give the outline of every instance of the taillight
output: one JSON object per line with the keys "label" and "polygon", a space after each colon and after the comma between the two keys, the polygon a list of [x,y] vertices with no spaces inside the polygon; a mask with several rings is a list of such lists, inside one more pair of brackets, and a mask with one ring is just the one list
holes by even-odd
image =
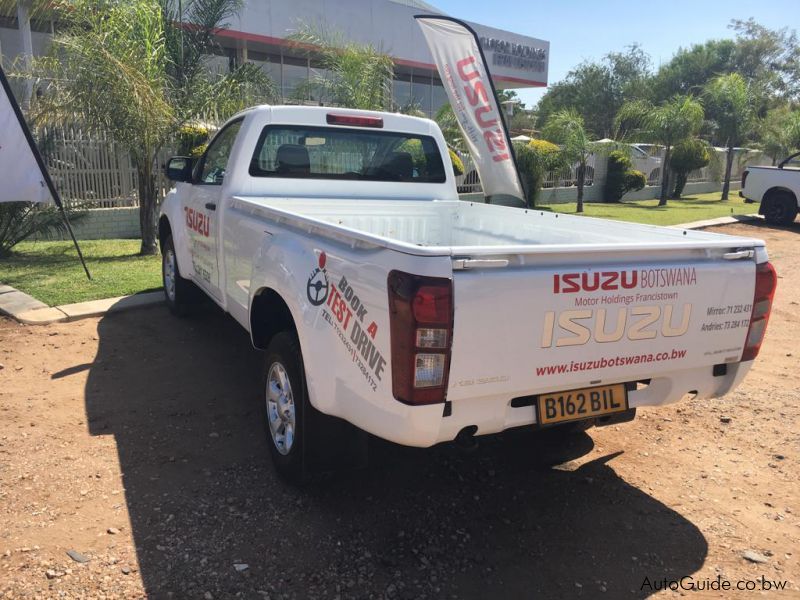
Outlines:
{"label": "taillight", "polygon": [[379,128],[383,128],[384,123],[382,118],[378,117],[347,115],[328,113],[326,119],[327,123],[335,125],[348,125],[362,127]]}
{"label": "taillight", "polygon": [[744,350],[741,360],[746,361],[755,359],[759,352],[763,340],[770,314],[777,281],[777,277],[774,267],[768,262],[756,265],[756,280],[754,297],[750,322]]}
{"label": "taillight", "polygon": [[453,326],[452,283],[450,279],[414,275],[393,270],[388,277],[393,393],[395,398],[402,402],[414,405],[440,403],[445,401],[448,382]]}
{"label": "taillight", "polygon": [[741,188],[743,189],[745,188],[746,180],[748,176],[749,172],[748,170],[744,170],[742,174],[741,183]]}

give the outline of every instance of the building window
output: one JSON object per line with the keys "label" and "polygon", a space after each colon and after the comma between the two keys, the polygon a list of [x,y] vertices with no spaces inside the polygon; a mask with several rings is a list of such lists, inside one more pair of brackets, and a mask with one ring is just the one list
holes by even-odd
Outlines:
{"label": "building window", "polygon": [[284,100],[305,101],[308,91],[309,71],[308,60],[305,58],[299,58],[284,56],[283,61],[282,93]]}
{"label": "building window", "polygon": [[433,79],[432,90],[432,102],[431,113],[434,117],[440,109],[441,107],[449,104],[449,99],[445,90],[440,80],[438,79]]}
{"label": "building window", "polygon": [[311,83],[309,95],[309,99],[315,101],[325,104],[330,102],[330,98],[326,97],[323,85],[320,85],[320,81],[332,81],[334,75],[332,71],[324,67],[318,60],[311,59],[310,64],[310,79]]}
{"label": "building window", "polygon": [[411,102],[411,79],[410,75],[402,74],[395,74],[392,84],[392,89],[393,103],[396,108],[401,110],[407,107]]}
{"label": "building window", "polygon": [[431,78],[429,77],[414,74],[412,78],[412,103],[414,107],[422,111],[427,115],[431,115]]}

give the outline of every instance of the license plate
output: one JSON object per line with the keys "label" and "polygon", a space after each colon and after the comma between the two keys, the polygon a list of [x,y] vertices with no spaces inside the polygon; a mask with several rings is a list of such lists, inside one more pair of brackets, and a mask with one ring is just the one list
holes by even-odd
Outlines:
{"label": "license plate", "polygon": [[537,404],[538,408],[538,425],[548,425],[562,422],[579,420],[621,412],[628,409],[627,389],[625,384],[615,384],[539,395]]}

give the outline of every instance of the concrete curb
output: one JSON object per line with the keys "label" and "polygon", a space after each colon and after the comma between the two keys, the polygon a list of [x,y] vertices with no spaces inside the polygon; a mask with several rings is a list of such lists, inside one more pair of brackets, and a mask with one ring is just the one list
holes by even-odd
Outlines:
{"label": "concrete curb", "polygon": [[164,298],[163,292],[159,291],[58,306],[54,307],[49,307],[28,295],[8,286],[0,286],[0,313],[6,314],[21,323],[31,325],[41,325],[58,322],[73,321],[85,318],[101,316],[106,314],[150,306],[163,302]]}
{"label": "concrete curb", "polygon": [[714,226],[762,220],[763,216],[755,214],[749,215],[736,215],[716,218],[714,219],[702,220],[688,223],[672,225],[671,228],[686,229],[702,229]]}

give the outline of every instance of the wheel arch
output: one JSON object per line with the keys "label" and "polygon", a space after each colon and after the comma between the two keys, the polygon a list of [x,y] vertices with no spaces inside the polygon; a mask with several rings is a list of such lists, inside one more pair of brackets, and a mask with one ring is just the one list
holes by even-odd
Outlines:
{"label": "wheel arch", "polygon": [[168,236],[172,236],[172,230],[171,225],[167,216],[166,215],[162,215],[159,220],[158,225],[158,235],[159,245],[163,253],[163,246]]}
{"label": "wheel arch", "polygon": [[262,287],[253,296],[250,307],[249,315],[251,339],[254,347],[261,350],[265,350],[274,335],[282,331],[292,331],[297,332],[296,322],[289,306],[280,294],[272,288]]}

